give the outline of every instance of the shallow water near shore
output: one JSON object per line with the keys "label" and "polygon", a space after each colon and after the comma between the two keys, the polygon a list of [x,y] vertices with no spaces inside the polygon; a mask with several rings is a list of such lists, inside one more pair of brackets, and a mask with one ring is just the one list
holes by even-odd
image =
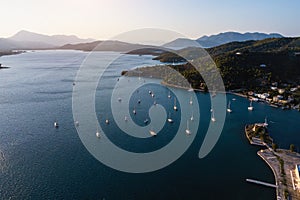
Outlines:
{"label": "shallow water near shore", "polygon": [[[193,143],[180,159],[163,169],[149,173],[135,174],[120,172],[105,166],[93,157],[86,149],[79,138],[74,125],[72,110],[72,97],[73,83],[78,69],[88,53],[77,51],[36,51],[16,55],[0,57],[0,63],[11,68],[0,71],[0,150],[3,154],[0,158],[0,199],[159,199],[257,199],[270,200],[276,198],[274,189],[247,183],[245,178],[251,178],[274,183],[274,178],[271,170],[256,153],[261,148],[249,145],[244,133],[244,127],[246,123],[262,122],[267,115],[269,122],[269,132],[280,148],[288,148],[291,142],[300,148],[300,128],[296,125],[300,120],[300,113],[293,110],[289,111],[273,108],[263,103],[253,103],[254,111],[248,112],[249,100],[227,93],[227,99],[236,98],[231,103],[232,113],[227,114],[224,129],[214,149],[203,159],[198,159],[198,153],[210,121],[210,102],[208,94],[196,93],[199,102],[201,118],[197,135]],[[108,99],[98,99],[110,91],[111,83],[115,82],[121,71],[132,67],[161,64],[157,61],[153,61],[151,56],[122,55],[113,65],[106,77],[102,79],[103,85],[96,91],[96,110],[98,114],[109,112],[110,106],[105,106]],[[172,132],[176,129],[175,125],[168,129],[169,136],[157,138],[148,143],[139,144],[128,139],[110,136],[119,146],[135,151],[149,151],[162,147],[172,139]],[[152,90],[157,91],[156,96],[167,94],[165,86],[160,85],[152,85]],[[98,52],[99,57],[105,58],[117,54],[110,52]],[[57,130],[52,126],[55,120],[59,120],[60,126]],[[117,132],[117,127],[109,126],[110,132]],[[152,100],[143,99],[142,103],[153,104]],[[162,98],[160,103],[170,105],[167,101]],[[174,114],[174,120],[178,120],[180,116]],[[144,123],[139,118],[136,123]],[[147,112],[142,108],[139,112]],[[183,96],[187,92],[181,92]],[[100,124],[104,125],[103,119]]]}

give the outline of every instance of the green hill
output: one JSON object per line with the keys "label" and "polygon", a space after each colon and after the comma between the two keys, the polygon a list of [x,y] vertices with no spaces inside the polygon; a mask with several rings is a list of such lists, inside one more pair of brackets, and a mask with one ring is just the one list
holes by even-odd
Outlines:
{"label": "green hill", "polygon": [[[258,88],[276,81],[280,83],[288,83],[294,85],[300,84],[300,38],[272,38],[258,41],[233,42],[211,48],[206,49],[207,53],[211,56],[219,70],[224,81],[226,89],[249,88]],[[186,61],[175,53],[192,57],[193,58],[196,51],[196,47],[191,47],[179,50],[174,53],[168,52],[160,55],[154,58],[163,62],[179,62]],[[197,80],[192,80],[190,74],[195,72],[188,62],[185,66],[187,68],[183,75],[191,82],[201,82],[201,76],[196,76]],[[200,85],[198,83],[194,85]]]}

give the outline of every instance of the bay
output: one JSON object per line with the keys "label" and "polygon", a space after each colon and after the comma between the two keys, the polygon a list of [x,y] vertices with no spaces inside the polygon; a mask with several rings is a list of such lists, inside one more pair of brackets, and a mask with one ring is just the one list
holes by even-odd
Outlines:
{"label": "bay", "polygon": [[[260,148],[249,145],[244,135],[244,127],[245,123],[262,122],[267,115],[269,122],[271,135],[281,148],[288,148],[291,142],[300,148],[300,128],[296,125],[300,118],[299,112],[293,110],[287,111],[273,108],[261,103],[254,103],[255,110],[251,112],[247,111],[248,100],[227,93],[227,99],[237,98],[231,102],[232,114],[227,114],[225,124],[220,138],[214,149],[203,159],[198,159],[198,153],[207,129],[210,118],[210,103],[208,94],[197,93],[200,109],[201,119],[197,135],[193,143],[183,156],[170,165],[160,170],[148,173],[136,174],[120,172],[106,166],[94,158],[86,149],[79,137],[75,128],[72,112],[72,90],[77,71],[88,54],[87,52],[73,51],[35,51],[17,55],[0,57],[0,63],[11,68],[0,70],[0,149],[4,156],[0,163],[0,199],[7,199],[275,199],[275,190],[247,183],[245,178],[252,178],[274,183],[273,171],[255,154]],[[97,99],[96,110],[98,115],[109,112],[106,100],[99,97],[107,97],[112,86],[120,75],[121,71],[140,66],[161,64],[157,61],[153,61],[151,56],[122,55],[113,64],[101,81],[101,87],[98,87],[96,95]],[[150,142],[139,142],[113,136],[109,137],[120,146],[129,150],[145,152],[161,148],[172,139],[172,128],[165,128],[170,132],[170,136],[162,137]],[[167,94],[167,88],[160,85],[148,85],[145,90],[151,87],[156,92],[157,96]],[[98,52],[98,57],[102,59],[119,54],[113,52]],[[139,111],[147,114],[147,109],[153,102],[146,98],[141,102],[149,105]],[[57,130],[52,126],[55,120],[59,120],[60,126]],[[119,132],[111,123],[109,129],[113,132]],[[143,119],[136,119],[136,124],[143,125],[144,115]],[[160,104],[170,105],[162,98]],[[137,96],[132,96],[132,102],[137,101]],[[101,127],[105,122],[99,117]],[[181,116],[174,116],[175,121]],[[176,123],[173,128],[176,129]]]}

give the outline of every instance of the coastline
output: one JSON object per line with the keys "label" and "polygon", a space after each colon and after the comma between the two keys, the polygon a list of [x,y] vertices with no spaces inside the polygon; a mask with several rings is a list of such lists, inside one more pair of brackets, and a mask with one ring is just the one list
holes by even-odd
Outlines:
{"label": "coastline", "polygon": [[[197,89],[185,87],[167,83],[163,81],[161,83],[162,85],[176,88],[181,89],[188,90],[193,89],[193,91],[206,93],[210,93],[209,91],[205,91],[202,89]],[[227,91],[223,92],[219,91],[215,91],[212,93],[212,97],[213,96],[218,93],[221,94],[230,94],[241,97],[248,99],[252,100],[250,99],[252,98],[244,94],[233,91]],[[279,108],[281,107],[275,104],[266,102],[267,101],[259,101],[264,103],[271,107],[275,108]],[[296,108],[290,108],[290,110],[294,109]]]}
{"label": "coastline", "polygon": [[0,51],[0,57],[3,56],[15,55],[18,54],[24,53],[27,51]]}
{"label": "coastline", "polygon": [[277,199],[281,196],[279,189],[279,181],[278,181],[279,179],[278,174],[277,174],[275,169],[268,161],[266,156],[264,156],[263,151],[264,150],[259,150],[257,153],[258,156],[263,160],[264,160],[265,164],[266,162],[267,164],[271,169],[273,173],[275,179],[275,183],[277,187],[276,189],[276,193]]}
{"label": "coastline", "polygon": [[245,125],[245,134],[250,144],[253,145],[266,147],[266,149],[262,149],[257,152],[257,154],[271,169],[273,173],[275,179],[276,189],[276,193],[277,199],[300,199],[300,195],[299,190],[295,189],[295,184],[294,179],[295,180],[294,176],[295,176],[293,172],[295,169],[296,164],[300,164],[300,154],[284,149],[277,149],[273,150],[268,144],[261,140],[256,138],[255,139],[260,141],[253,141],[253,139],[248,136],[250,130],[247,130],[246,127],[250,125]]}
{"label": "coastline", "polygon": [[[170,84],[163,81],[161,81],[161,83],[162,85],[176,88],[181,89],[188,90],[193,89],[193,91],[199,92],[209,93],[209,91],[207,92],[205,90],[201,89],[187,88],[189,87],[179,86],[174,84]],[[226,94],[230,94],[235,95],[240,97],[249,98],[246,95],[239,93],[231,91],[227,91],[223,92],[219,91],[216,91],[216,93]]]}
{"label": "coastline", "polygon": [[[168,83],[168,80],[164,80],[164,72],[160,65],[160,68],[154,69],[158,66],[146,66],[143,70],[139,69],[139,73],[131,73],[131,74],[127,76],[137,76],[137,74],[140,76],[141,72],[145,75],[144,77],[152,78],[152,76],[159,79],[162,79],[161,84],[163,85],[181,89],[189,90],[193,89],[195,91],[203,92],[207,92],[211,94],[211,96],[215,96],[217,93],[222,94],[224,93],[246,98],[252,101],[265,103],[270,106],[274,108],[280,108],[284,110],[290,110],[292,109],[300,111],[300,92],[296,93],[297,87],[293,88],[294,90],[290,94],[290,89],[284,88],[288,85],[283,86],[281,90],[286,91],[285,96],[279,95],[280,93],[273,92],[275,89],[269,88],[267,92],[265,90],[264,92],[257,89],[257,91],[247,88],[229,89],[229,88],[223,91],[219,91],[215,88],[208,90],[207,86],[201,82],[197,89],[193,88],[189,85],[185,84],[176,83],[177,80],[169,81],[173,83]],[[128,71],[124,71],[125,73],[130,72]],[[195,81],[199,84],[196,79]],[[298,87],[300,90],[300,85]],[[274,84],[276,83],[271,83]]]}

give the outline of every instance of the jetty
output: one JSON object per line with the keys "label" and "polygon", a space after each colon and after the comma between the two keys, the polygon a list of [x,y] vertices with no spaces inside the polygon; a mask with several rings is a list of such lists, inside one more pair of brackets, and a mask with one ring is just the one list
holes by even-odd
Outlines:
{"label": "jetty", "polygon": [[246,179],[247,182],[253,183],[266,186],[269,187],[277,188],[278,186],[274,184],[268,183],[261,181],[250,179]]}

